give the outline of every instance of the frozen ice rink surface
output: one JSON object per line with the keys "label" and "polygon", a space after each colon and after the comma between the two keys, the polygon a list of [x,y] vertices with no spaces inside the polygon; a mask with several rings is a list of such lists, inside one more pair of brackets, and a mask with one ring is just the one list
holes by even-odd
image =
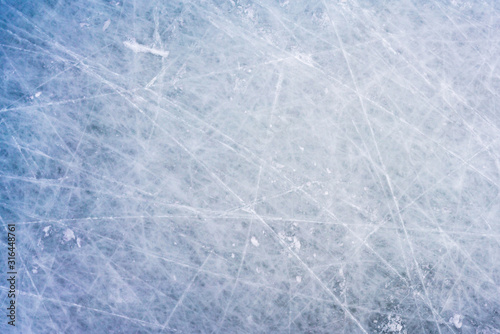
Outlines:
{"label": "frozen ice rink surface", "polygon": [[500,2],[495,0],[461,1],[381,1],[347,0],[260,1],[212,0],[27,1],[0,0],[0,188],[2,333],[16,332],[6,322],[6,233],[9,222],[17,225],[17,332],[22,333],[455,333],[500,334]]}

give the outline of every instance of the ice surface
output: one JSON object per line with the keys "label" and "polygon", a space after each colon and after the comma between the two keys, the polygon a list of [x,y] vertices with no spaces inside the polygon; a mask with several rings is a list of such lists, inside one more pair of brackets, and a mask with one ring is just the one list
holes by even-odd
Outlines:
{"label": "ice surface", "polygon": [[[0,219],[4,231],[8,223],[18,224],[18,333],[500,333],[500,2],[495,0],[403,1],[333,0],[270,1],[204,0],[34,1],[0,0]],[[6,322],[6,235],[1,237],[1,333],[13,332]]]}

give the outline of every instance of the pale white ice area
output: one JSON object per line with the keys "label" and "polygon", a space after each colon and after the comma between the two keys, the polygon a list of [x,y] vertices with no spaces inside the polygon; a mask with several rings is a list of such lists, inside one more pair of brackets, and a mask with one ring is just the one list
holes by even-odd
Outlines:
{"label": "pale white ice area", "polygon": [[[0,222],[4,232],[9,222],[17,225],[18,333],[451,333],[500,334],[500,1],[280,0],[112,0],[0,0]],[[0,239],[1,309],[6,305],[6,233]],[[11,333],[2,310],[0,333]]]}

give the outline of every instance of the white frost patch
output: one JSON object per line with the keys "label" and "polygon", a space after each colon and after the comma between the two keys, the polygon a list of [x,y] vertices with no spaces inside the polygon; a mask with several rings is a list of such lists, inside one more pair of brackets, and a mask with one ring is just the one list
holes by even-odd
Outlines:
{"label": "white frost patch", "polygon": [[77,243],[77,245],[80,249],[81,247],[81,239],[79,238],[76,239]]}
{"label": "white frost patch", "polygon": [[42,92],[40,91],[36,93],[35,96],[37,98],[41,96]]}
{"label": "white frost patch", "polygon": [[64,243],[68,242],[75,239],[75,235],[73,231],[69,228],[64,231],[63,240]]}
{"label": "white frost patch", "polygon": [[293,242],[292,247],[296,249],[296,250],[300,250],[301,246],[301,244],[297,237],[294,236],[293,238]]}
{"label": "white frost patch", "polygon": [[149,53],[163,57],[167,57],[169,55],[169,51],[165,51],[152,48],[139,44],[134,40],[130,41],[124,41],[123,43],[126,47],[130,49],[136,53]]}
{"label": "white frost patch", "polygon": [[463,323],[462,322],[462,316],[458,314],[454,314],[454,316],[450,318],[449,322],[453,324],[457,329],[459,329],[461,328]]}
{"label": "white frost patch", "polygon": [[302,281],[302,277],[300,276],[296,276],[296,279],[297,283],[301,283]]}
{"label": "white frost patch", "polygon": [[388,320],[390,321],[384,326],[384,331],[391,333],[406,333],[406,330],[402,332],[403,328],[402,319],[399,315],[394,316],[390,315]]}
{"label": "white frost patch", "polygon": [[252,236],[251,241],[252,245],[256,247],[258,247],[260,245],[259,242],[255,237],[256,236]]}
{"label": "white frost patch", "polygon": [[313,66],[313,60],[311,55],[307,54],[297,53],[299,54],[296,54],[295,58],[301,62],[307,65],[312,66]]}
{"label": "white frost patch", "polygon": [[109,18],[104,24],[102,30],[103,32],[107,30],[109,28],[111,21]]}
{"label": "white frost patch", "polygon": [[254,19],[255,21],[255,13],[253,9],[251,8],[246,8],[248,9],[244,9],[246,10],[244,11],[248,18],[253,21]]}
{"label": "white frost patch", "polygon": [[49,236],[49,231],[51,227],[50,225],[48,226],[46,226],[43,230],[43,232],[46,234],[44,235],[45,237]]}

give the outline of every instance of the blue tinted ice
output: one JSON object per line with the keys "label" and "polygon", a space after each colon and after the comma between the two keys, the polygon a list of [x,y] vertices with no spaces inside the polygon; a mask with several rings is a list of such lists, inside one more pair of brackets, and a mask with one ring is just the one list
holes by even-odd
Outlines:
{"label": "blue tinted ice", "polygon": [[19,333],[459,333],[500,334],[500,1],[465,1],[264,0],[260,1],[214,0],[24,1],[0,0],[0,208],[1,333],[15,332],[7,323],[7,226],[16,223],[17,253],[17,329]]}

